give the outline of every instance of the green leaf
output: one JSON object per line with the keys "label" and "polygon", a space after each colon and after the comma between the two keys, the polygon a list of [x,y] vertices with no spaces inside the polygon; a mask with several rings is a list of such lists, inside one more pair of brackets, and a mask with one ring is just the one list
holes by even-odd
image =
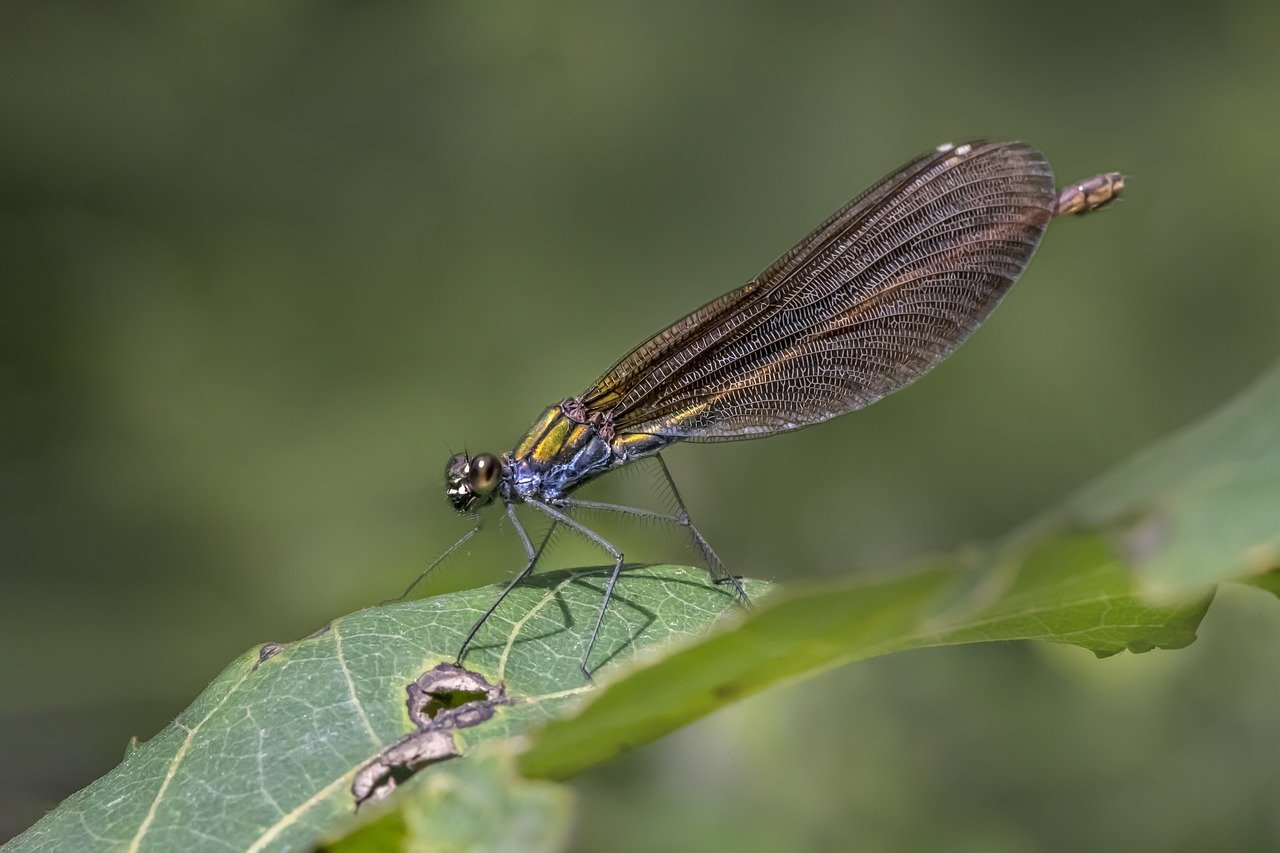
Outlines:
{"label": "green leaf", "polygon": [[[118,768],[71,797],[8,846],[14,851],[120,849],[191,850],[214,847],[256,850],[294,849],[313,845],[355,811],[351,785],[357,770],[415,727],[406,715],[406,685],[439,663],[452,660],[467,630],[496,597],[496,586],[361,611],[342,618],[304,640],[254,649],[233,662],[172,725],[130,751]],[[453,732],[459,753],[467,754],[485,740],[510,737],[554,715],[588,689],[578,669],[585,627],[593,624],[606,569],[548,573],[517,589],[479,634],[465,665],[495,682],[504,681],[510,704],[496,706],[492,720]],[[658,566],[629,569],[618,587],[592,661],[606,673],[616,660],[640,649],[699,634],[721,615],[740,610],[726,590],[708,584],[705,570]],[[755,582],[748,587],[755,598],[765,595],[768,585]],[[513,802],[514,813],[524,813],[535,806]],[[424,802],[448,802],[435,795]]]}
{"label": "green leaf", "polygon": [[392,800],[362,811],[354,826],[342,827],[322,849],[334,853],[417,850],[428,851],[516,850],[532,853],[564,849],[572,827],[573,797],[571,789],[554,783],[526,780],[517,773],[511,748],[486,748],[486,744],[464,761],[450,761],[430,768],[411,779]]}
{"label": "green leaf", "polygon": [[[1280,583],[1280,372],[1275,372],[1223,411],[1081,491],[1064,509],[988,548],[933,558],[891,575],[798,587],[767,596],[767,584],[750,584],[757,608],[708,636],[705,631],[721,614],[737,612],[727,591],[708,585],[704,571],[666,566],[633,568],[619,589],[593,663],[602,666],[604,687],[591,691],[578,674],[579,652],[599,601],[604,569],[551,573],[520,587],[480,636],[466,665],[506,691],[482,689],[484,717],[441,733],[437,719],[411,723],[404,701],[406,686],[451,657],[469,626],[494,598],[495,587],[354,613],[301,642],[266,645],[232,664],[172,726],[129,751],[120,767],[71,798],[10,845],[15,850],[120,848],[183,849],[222,846],[255,850],[306,847],[329,837],[344,849],[375,849],[380,845],[500,845],[517,821],[552,848],[563,841],[564,799],[553,789],[524,787],[509,776],[510,743],[539,723],[518,763],[526,777],[563,778],[751,693],[850,661],[927,646],[1023,639],[1075,644],[1101,655],[1188,645],[1220,580],[1240,579],[1276,593]],[[388,755],[424,736],[449,748],[431,755],[465,754],[423,768],[378,814],[365,817],[345,836],[328,835],[352,820],[354,779],[368,779],[368,763],[400,784],[410,769],[385,763]],[[496,757],[477,760],[476,750],[487,743]]]}
{"label": "green leaf", "polygon": [[858,659],[921,646],[1012,639],[1036,639],[1080,645],[1102,656],[1126,649],[1177,648],[1190,643],[1219,581],[1244,580],[1280,595],[1280,374],[1279,366],[1221,411],[1131,461],[1074,496],[1064,507],[989,548],[936,559],[905,575],[796,588],[776,597],[740,625],[633,670],[536,735],[520,766],[527,775],[559,779],[663,734],[740,696]]}
{"label": "green leaf", "polygon": [[1280,598],[1280,568],[1276,568],[1262,574],[1254,576],[1247,581],[1248,584],[1267,591]]}
{"label": "green leaf", "polygon": [[1180,648],[1189,644],[1213,596],[1207,591],[1181,604],[1147,605],[1136,596],[1130,571],[1105,538],[1084,535],[1053,539],[1020,558],[980,555],[975,559],[939,558],[910,573],[877,580],[855,580],[796,588],[774,595],[745,620],[702,641],[638,665],[587,698],[582,705],[536,732],[520,766],[526,776],[561,779],[662,735],[725,704],[783,681],[806,677],[835,666],[878,655],[920,647],[994,641],[1036,639],[1081,646],[1103,657],[1127,649],[1140,652],[1155,648]]}
{"label": "green leaf", "polygon": [[1279,365],[1218,412],[1123,464],[1076,495],[1061,514],[1048,523],[1111,529],[1130,558],[1145,592],[1154,597],[1175,598],[1198,586],[1260,574],[1280,564],[1280,369]]}

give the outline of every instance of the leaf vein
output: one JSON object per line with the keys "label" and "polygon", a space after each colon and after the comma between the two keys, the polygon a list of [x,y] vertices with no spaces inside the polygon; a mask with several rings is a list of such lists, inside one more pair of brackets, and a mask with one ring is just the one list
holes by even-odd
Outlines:
{"label": "leaf vein", "polygon": [[256,853],[263,850],[287,828],[298,822],[301,816],[330,795],[354,773],[354,768],[346,771],[334,780],[266,829],[253,844],[246,848],[246,853]]}
{"label": "leaf vein", "polygon": [[381,747],[381,742],[363,705],[359,700],[354,682],[347,664],[339,629],[340,620],[336,620],[332,625],[330,633],[334,638],[336,658],[347,684],[351,700],[355,706],[364,726],[376,748]]}
{"label": "leaf vein", "polygon": [[500,682],[505,679],[505,670],[510,653],[518,636],[528,621],[559,594],[563,588],[577,578],[579,573],[570,571],[565,579],[548,590],[537,603],[532,606],[520,619],[514,622],[506,643],[501,654],[497,670],[497,678]]}
{"label": "leaf vein", "polygon": [[187,735],[171,760],[165,776],[150,806],[135,835],[126,848],[133,853],[138,850],[142,839],[154,820],[160,803],[176,775],[177,769],[185,757],[193,740],[205,723],[214,716],[239,688],[252,671],[252,667],[247,667],[240,677],[204,718],[187,730]]}

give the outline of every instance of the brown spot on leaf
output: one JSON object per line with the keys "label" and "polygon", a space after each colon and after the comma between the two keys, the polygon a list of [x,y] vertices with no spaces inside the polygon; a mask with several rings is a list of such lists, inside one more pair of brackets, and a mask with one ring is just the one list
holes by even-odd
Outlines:
{"label": "brown spot on leaf", "polygon": [[735,682],[729,682],[721,684],[715,686],[712,691],[714,699],[728,701],[740,696],[744,692],[745,688],[743,684]]}
{"label": "brown spot on leaf", "polygon": [[260,665],[283,650],[284,644],[273,642],[269,642],[264,644],[260,647],[258,659],[252,668],[255,672]]}
{"label": "brown spot on leaf", "polygon": [[439,664],[406,686],[408,716],[417,729],[389,747],[357,771],[351,789],[356,806],[384,799],[399,785],[424,767],[459,755],[453,733],[457,729],[475,726],[491,718],[497,705],[510,704],[502,684],[492,685],[483,676],[452,664]]}
{"label": "brown spot on leaf", "polygon": [[385,798],[399,785],[425,766],[459,755],[452,733],[449,729],[430,729],[416,731],[385,750],[376,758],[362,767],[355,775],[351,789],[357,807],[369,802],[375,802]]}
{"label": "brown spot on leaf", "polygon": [[455,728],[463,728],[475,725],[491,717],[495,704],[507,704],[503,685],[491,685],[480,675],[453,664],[444,663],[426,672],[407,686],[407,708],[410,720],[421,728],[433,723],[446,723]]}
{"label": "brown spot on leaf", "polygon": [[[291,641],[286,643],[272,642],[265,643],[260,647],[258,660],[252,668],[253,672],[257,670],[261,664],[280,653],[288,646],[301,641]],[[331,624],[325,624],[320,628],[308,635],[303,639],[313,639],[322,636],[331,630]]]}

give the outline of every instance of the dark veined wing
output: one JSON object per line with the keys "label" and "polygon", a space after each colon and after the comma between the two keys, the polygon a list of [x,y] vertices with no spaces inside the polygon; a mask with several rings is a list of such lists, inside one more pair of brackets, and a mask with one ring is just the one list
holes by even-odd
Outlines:
{"label": "dark veined wing", "polygon": [[917,379],[958,347],[989,315],[1030,260],[1055,209],[1053,171],[1041,152],[1023,142],[975,142],[940,148],[903,166],[844,207],[748,284],[700,308],[639,346],[607,372],[581,398],[589,412],[611,412],[616,431],[706,441],[757,437],[813,424],[868,405]]}

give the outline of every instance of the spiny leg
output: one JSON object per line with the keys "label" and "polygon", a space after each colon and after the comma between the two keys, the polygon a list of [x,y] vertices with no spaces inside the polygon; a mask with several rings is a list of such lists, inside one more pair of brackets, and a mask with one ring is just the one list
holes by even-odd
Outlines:
{"label": "spiny leg", "polygon": [[643,508],[603,502],[564,498],[559,502],[564,507],[614,512],[652,519],[677,525],[689,530],[695,544],[702,554],[714,584],[732,584],[740,603],[749,606],[750,602],[738,578],[727,573],[710,547],[691,524],[685,512],[675,515],[666,514]]}
{"label": "spiny leg", "polygon": [[564,513],[546,504],[529,499],[528,504],[578,532],[600,546],[614,558],[615,563],[606,585],[596,620],[579,667],[587,681],[594,681],[588,668],[588,663],[623,564],[623,553],[611,543]]}
{"label": "spiny leg", "polygon": [[407,588],[397,597],[381,601],[379,606],[403,601],[422,580],[457,550],[481,529],[482,523],[478,518],[475,526],[441,554],[409,584]]}
{"label": "spiny leg", "polygon": [[[560,501],[562,505],[573,507],[616,512],[654,519],[678,525],[688,530],[691,540],[701,555],[713,582],[720,584],[729,583],[735,580],[729,573],[716,553],[691,520],[681,494],[661,455],[654,455],[654,459],[659,463],[664,479],[677,508],[676,514],[668,514],[642,508],[610,503],[567,498]],[[745,594],[739,584],[734,585],[745,604]]]}
{"label": "spiny leg", "polygon": [[455,660],[456,665],[461,666],[470,645],[477,633],[515,587],[532,572],[543,551],[547,545],[558,521],[554,520],[536,551],[523,527],[518,520],[512,503],[506,503],[506,510],[519,536],[527,554],[527,563],[520,572],[515,575],[496,599],[469,631],[460,648]]}
{"label": "spiny leg", "polygon": [[721,584],[731,584],[739,601],[744,605],[749,605],[750,601],[739,577],[730,573],[694,524],[689,516],[684,500],[661,454],[656,454],[655,457],[669,486],[678,506],[680,523],[687,528],[695,544],[702,553],[708,565],[708,570],[714,583]]}

